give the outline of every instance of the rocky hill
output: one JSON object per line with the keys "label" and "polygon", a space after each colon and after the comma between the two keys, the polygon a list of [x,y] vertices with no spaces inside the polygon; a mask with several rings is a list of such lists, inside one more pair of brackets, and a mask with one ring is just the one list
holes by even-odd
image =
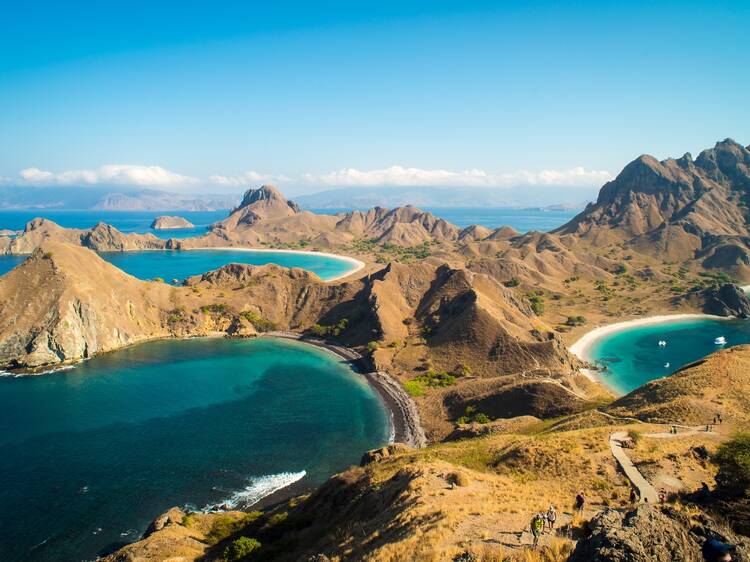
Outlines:
{"label": "rocky hill", "polygon": [[172,246],[170,241],[158,238],[152,234],[123,233],[114,227],[102,222],[90,229],[70,229],[62,227],[47,219],[37,218],[26,224],[25,228],[14,238],[0,237],[0,254],[29,254],[42,245],[48,242],[74,244],[98,251],[121,251],[151,249],[164,249]]}
{"label": "rocky hill", "polygon": [[161,312],[169,303],[169,287],[160,283],[145,283],[131,277],[87,250],[71,245],[48,242],[37,248],[29,259],[0,279],[0,365],[6,368],[32,368],[57,364],[61,362],[84,359],[92,355],[168,334],[162,323]]}
{"label": "rocky hill", "polygon": [[669,261],[698,260],[703,267],[727,269],[747,277],[750,258],[748,250],[748,203],[750,199],[750,150],[729,138],[703,151],[694,161],[689,152],[680,158],[659,161],[648,155],[641,156],[626,166],[616,178],[602,187],[597,200],[571,221],[554,232],[560,235],[568,235],[591,245],[601,247],[622,242],[634,250]]}

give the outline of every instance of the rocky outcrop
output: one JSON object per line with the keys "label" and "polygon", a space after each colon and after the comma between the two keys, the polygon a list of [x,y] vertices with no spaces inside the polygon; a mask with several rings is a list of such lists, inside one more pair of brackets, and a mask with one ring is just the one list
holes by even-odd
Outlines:
{"label": "rocky outcrop", "polygon": [[149,227],[155,230],[189,229],[194,228],[194,225],[185,218],[178,216],[173,216],[163,215],[155,218]]}
{"label": "rocky outcrop", "polygon": [[0,366],[8,368],[34,368],[87,358],[99,353],[168,334],[162,322],[160,309],[169,307],[169,287],[160,283],[142,282],[126,274],[88,250],[69,245],[49,242],[36,249],[30,258],[0,279]]}
{"label": "rocky outcrop", "polygon": [[[717,525],[705,518],[697,525],[684,513],[673,508],[642,505],[634,510],[625,513],[615,510],[607,509],[595,517],[590,525],[591,535],[579,541],[568,562],[651,562],[657,560],[670,560],[690,562],[700,562],[704,560],[701,550],[706,537],[716,537],[725,541],[736,542],[736,537],[726,537],[717,532]],[[741,554],[747,556],[747,547],[740,544],[737,551]]]}
{"label": "rocky outcrop", "polygon": [[729,317],[746,318],[750,317],[750,299],[742,289],[734,284],[729,283],[716,287],[712,287],[704,291],[703,295],[705,302],[703,309],[705,313],[720,316]]}
{"label": "rocky outcrop", "polygon": [[368,451],[363,455],[360,462],[360,466],[365,466],[396,454],[406,453],[412,450],[412,448],[402,443],[395,443],[384,447]]}
{"label": "rocky outcrop", "polygon": [[90,229],[66,229],[49,220],[41,218],[37,218],[27,223],[23,231],[15,237],[0,237],[0,253],[7,254],[29,254],[42,245],[48,242],[79,245],[97,251],[124,251],[150,249],[164,249],[170,247],[170,242],[156,237],[152,234],[123,233],[111,225],[101,222]]}
{"label": "rocky outcrop", "polygon": [[289,217],[300,212],[299,207],[294,203],[286,199],[276,187],[266,184],[257,189],[251,189],[246,192],[239,206],[232,211],[228,218],[215,224],[212,228],[219,230],[231,231],[240,227],[249,227],[259,222],[274,219]]}
{"label": "rocky outcrop", "polygon": [[748,241],[748,191],[750,187],[750,150],[728,138],[705,151],[694,161],[689,153],[680,158],[660,161],[648,155],[643,155],[625,167],[616,179],[602,186],[596,203],[588,205],[582,213],[554,232],[558,234],[572,236],[589,244],[600,246],[623,243],[640,252],[668,261],[699,260],[704,267],[727,269],[747,276],[750,272],[750,247]]}

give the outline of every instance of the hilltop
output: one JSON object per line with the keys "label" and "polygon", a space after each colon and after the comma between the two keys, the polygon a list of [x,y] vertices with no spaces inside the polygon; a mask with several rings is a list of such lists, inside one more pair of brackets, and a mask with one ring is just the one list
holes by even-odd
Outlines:
{"label": "hilltop", "polygon": [[750,188],[750,150],[729,138],[716,144],[714,148],[705,150],[695,159],[688,153],[677,159],[670,158],[660,162],[650,155],[641,156],[626,166],[616,178],[602,187],[597,200],[567,224],[556,230],[554,234],[570,236],[599,247],[621,243],[634,250],[649,255],[658,255],[669,261],[698,260],[703,267],[730,270],[739,275],[748,277],[748,195]]}

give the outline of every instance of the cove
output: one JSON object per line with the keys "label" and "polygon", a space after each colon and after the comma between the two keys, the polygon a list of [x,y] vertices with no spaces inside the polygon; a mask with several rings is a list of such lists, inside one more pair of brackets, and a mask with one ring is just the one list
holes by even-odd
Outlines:
{"label": "cove", "polygon": [[137,540],[152,519],[172,506],[210,507],[225,503],[243,508],[282,486],[295,483],[287,492],[319,485],[332,474],[358,462],[364,451],[384,445],[390,432],[388,415],[374,390],[341,359],[321,349],[291,341],[262,338],[251,340],[202,339],[152,342],[96,357],[69,370],[40,376],[0,376],[0,560],[89,560],[122,544]]}
{"label": "cove", "polygon": [[[317,274],[322,280],[327,281],[346,275],[357,269],[357,262],[343,257],[322,253],[224,249],[197,249],[180,251],[170,250],[116,252],[102,252],[100,256],[122,270],[140,279],[147,280],[159,277],[170,283],[174,279],[181,281],[190,276],[197,275],[219,268],[230,263],[241,263],[255,265],[262,265],[271,263],[284,267],[298,267]],[[27,256],[3,255],[0,259],[0,276],[25,260]]]}
{"label": "cove", "polygon": [[[627,393],[651,380],[669,375],[685,365],[698,360],[724,347],[750,343],[750,320],[689,319],[672,321],[623,329],[603,336],[592,343],[586,353],[587,359],[606,368],[600,375],[601,381],[618,393]],[[726,337],[726,346],[715,345],[714,339],[721,336]],[[666,346],[660,346],[658,341],[666,341]]]}

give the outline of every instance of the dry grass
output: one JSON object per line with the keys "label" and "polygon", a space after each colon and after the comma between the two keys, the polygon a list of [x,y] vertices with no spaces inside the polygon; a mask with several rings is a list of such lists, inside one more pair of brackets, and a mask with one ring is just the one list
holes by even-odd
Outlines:
{"label": "dry grass", "polygon": [[556,538],[546,544],[536,548],[510,549],[503,547],[486,545],[480,549],[477,555],[480,562],[565,562],[573,551],[574,545],[572,541],[566,539]]}

